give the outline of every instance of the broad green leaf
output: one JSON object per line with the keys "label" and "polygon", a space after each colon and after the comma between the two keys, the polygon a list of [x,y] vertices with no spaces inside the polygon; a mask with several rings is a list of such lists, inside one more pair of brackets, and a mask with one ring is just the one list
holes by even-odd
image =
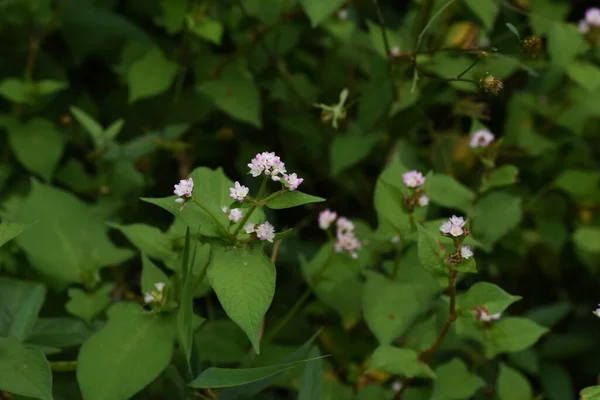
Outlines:
{"label": "broad green leaf", "polygon": [[446,252],[436,236],[427,230],[422,225],[417,225],[418,233],[418,250],[419,262],[423,268],[433,276],[438,282],[442,283],[447,281],[448,271],[445,258],[446,256]]}
{"label": "broad green leaf", "polygon": [[124,302],[113,305],[108,313],[108,320],[105,326],[81,346],[77,361],[77,378],[85,400],[127,400],[148,385],[161,374],[171,361],[175,336],[174,322],[172,317],[161,314],[149,314],[143,311],[142,307],[134,303]]}
{"label": "broad green leaf", "polygon": [[541,325],[551,328],[558,323],[572,311],[573,307],[569,302],[555,302],[557,303],[537,307],[529,310],[525,316]]}
{"label": "broad green leaf", "polygon": [[550,0],[532,0],[530,3],[529,21],[533,30],[534,34],[541,35],[547,34],[557,23],[557,22],[566,18],[571,10],[570,4],[557,2]]}
{"label": "broad green leaf", "polygon": [[90,135],[95,141],[99,141],[103,133],[103,127],[94,119],[83,110],[75,106],[71,106],[70,109],[71,113],[75,118],[83,127]]}
{"label": "broad green leaf", "polygon": [[260,351],[259,336],[260,325],[264,316],[270,305],[274,295],[276,270],[273,263],[264,253],[261,246],[242,248],[215,246],[211,255],[211,259],[208,269],[208,276],[211,284],[228,316],[245,332],[257,353]]}
{"label": "broad green leaf", "polygon": [[24,224],[12,222],[5,222],[0,224],[0,247],[1,247],[8,242],[30,227],[33,224]]}
{"label": "broad green leaf", "polygon": [[195,21],[193,16],[190,15],[188,18],[188,24],[190,31],[196,35],[213,43],[216,45],[220,45],[221,43],[223,32],[223,26],[221,22],[212,18],[206,17],[199,21]]}
{"label": "broad green leaf", "polygon": [[476,206],[471,226],[474,236],[485,245],[490,247],[496,242],[518,225],[522,217],[521,203],[521,199],[517,196],[501,192],[492,192],[480,200]]}
{"label": "broad green leaf", "polygon": [[600,185],[600,172],[594,170],[572,169],[564,169],[553,182],[553,186],[565,192],[578,202],[591,201],[598,197],[598,188]]}
{"label": "broad green leaf", "polygon": [[326,200],[320,197],[314,196],[296,190],[294,191],[285,191],[280,195],[275,197],[267,202],[266,206],[271,209],[282,209],[289,208],[311,203],[322,202]]}
{"label": "broad green leaf", "polygon": [[223,71],[220,76],[216,79],[203,82],[198,87],[198,91],[209,98],[215,106],[233,118],[253,125],[258,128],[262,128],[261,115],[261,102],[259,90],[247,71],[243,72],[233,67]]}
{"label": "broad green leaf", "polygon": [[518,352],[532,346],[543,335],[548,332],[548,329],[528,319],[519,317],[505,317],[494,323],[485,339],[485,352],[487,358],[492,358],[496,355],[502,353]]}
{"label": "broad green leaf", "polygon": [[[366,21],[370,40],[375,52],[385,59],[387,60],[390,56],[386,52],[381,25],[380,25],[369,20]],[[401,37],[398,33],[388,28],[383,27],[387,37],[390,48],[390,52],[395,47],[401,50],[406,50]]]}
{"label": "broad green leaf", "polygon": [[131,64],[130,68],[127,75],[127,79],[129,86],[129,104],[141,99],[155,96],[164,92],[170,87],[177,73],[178,68],[177,64],[167,59],[162,53],[160,49],[156,48],[143,55],[143,57]]}
{"label": "broad green leaf", "polygon": [[568,76],[585,89],[591,92],[595,92],[600,86],[600,69],[592,64],[587,62],[579,61],[575,61],[567,67],[567,72]]}
{"label": "broad green leaf", "polygon": [[143,224],[122,225],[114,224],[108,224],[113,228],[117,229],[124,234],[127,238],[140,252],[144,253],[148,256],[163,261],[167,262],[177,257],[172,248],[172,244],[171,239],[167,235],[157,228]]}
{"label": "broad green leaf", "polygon": [[533,397],[533,391],[527,378],[517,370],[509,367],[505,364],[501,362],[497,383],[498,400],[531,400]]}
{"label": "broad green leaf", "polygon": [[445,207],[458,209],[468,214],[470,214],[475,195],[472,191],[448,175],[438,174],[429,174],[426,181],[426,192],[431,201]]}
{"label": "broad green leaf", "polygon": [[52,376],[50,367],[43,353],[39,350],[27,347],[20,343],[18,339],[12,336],[0,337],[0,390],[19,395],[44,400],[52,400]]}
{"label": "broad green leaf", "polygon": [[404,376],[408,378],[417,377],[426,377],[435,378],[435,374],[427,364],[419,360],[417,352],[413,350],[404,348],[400,348],[387,345],[382,345],[376,348],[371,359],[370,369],[377,369],[391,374]]}
{"label": "broad green leaf", "polygon": [[514,296],[509,294],[499,287],[493,284],[485,282],[478,282],[472,286],[463,294],[458,296],[457,303],[459,309],[467,310],[477,306],[486,307],[491,315],[505,311],[511,304],[523,298],[520,296]]}
{"label": "broad green leaf", "polygon": [[388,227],[392,230],[398,233],[407,233],[411,228],[410,220],[408,215],[404,209],[401,189],[402,185],[402,174],[407,172],[407,168],[399,162],[395,157],[390,164],[381,174],[376,182],[374,198],[374,205],[377,213],[378,223],[380,227]]}
{"label": "broad green leaf", "polygon": [[465,4],[472,10],[483,23],[487,31],[491,31],[499,11],[500,5],[493,0],[464,0]]}
{"label": "broad green leaf", "polygon": [[323,356],[320,357],[307,359],[284,364],[270,366],[266,367],[250,368],[243,368],[233,369],[213,367],[209,368],[204,371],[188,385],[195,388],[219,388],[230,387],[248,384],[254,382],[279,374],[304,363],[318,359],[323,358]]}
{"label": "broad green leaf", "polygon": [[476,273],[478,272],[475,259],[476,258],[472,257],[466,260],[463,259],[460,264],[455,265],[454,268],[457,271],[467,273]]}
{"label": "broad green leaf", "polygon": [[330,169],[333,176],[337,175],[358,163],[367,157],[380,139],[380,136],[375,134],[364,134],[357,125],[352,124],[346,132],[334,136],[331,146],[330,160]]}
{"label": "broad green leaf", "polygon": [[70,299],[65,306],[66,310],[71,314],[79,317],[88,323],[92,321],[112,303],[111,293],[113,288],[113,284],[105,284],[91,293],[89,293],[77,288],[72,288],[67,291]]}
{"label": "broad green leaf", "polygon": [[338,9],[344,4],[344,0],[330,0],[326,1],[318,0],[300,0],[302,7],[308,16],[311,22],[313,28],[317,26],[325,21]]}
{"label": "broad green leaf", "polygon": [[266,24],[270,24],[274,23],[278,20],[285,9],[286,5],[284,3],[276,2],[272,2],[269,0],[243,0],[246,9],[249,14],[255,16],[259,19]]}
{"label": "broad green leaf", "polygon": [[49,181],[53,174],[55,168],[61,157],[64,146],[64,141],[61,134],[52,123],[45,119],[37,118],[25,123],[19,123],[14,125],[8,129],[10,146],[13,150],[16,157],[28,170],[41,176],[44,180]]}
{"label": "broad green leaf", "polygon": [[6,78],[0,82],[0,95],[10,101],[17,103],[29,103],[31,100],[30,91],[28,86],[23,80],[15,78]]}
{"label": "broad green leaf", "polygon": [[362,307],[366,324],[381,344],[390,344],[407,330],[422,310],[422,303],[424,299],[418,286],[411,284],[401,284],[393,281],[380,274],[374,273],[369,273],[363,290]]}
{"label": "broad green leaf", "polygon": [[21,203],[15,219],[24,222],[38,222],[15,239],[18,244],[26,253],[34,269],[62,285],[81,281],[84,275],[106,266],[119,264],[130,257],[132,253],[128,250],[116,248],[109,239],[104,222],[90,210],[88,206],[70,193],[33,181],[31,191]]}
{"label": "broad green leaf", "polygon": [[187,8],[187,4],[186,0],[160,0],[160,7],[163,14],[154,16],[154,22],[158,25],[163,26],[170,35],[178,32],[182,30]]}
{"label": "broad green leaf", "polygon": [[437,367],[435,371],[437,378],[434,382],[434,389],[430,400],[462,400],[471,398],[481,389],[485,386],[485,381],[478,376],[468,371],[466,364],[461,360],[456,358]]}
{"label": "broad green leaf", "polygon": [[494,170],[493,170],[489,177],[484,178],[481,189],[482,193],[493,188],[508,185],[516,184],[519,171],[514,165],[504,165]]}
{"label": "broad green leaf", "polygon": [[600,385],[596,386],[594,386],[588,387],[580,391],[579,394],[581,400],[600,400]]}
{"label": "broad green leaf", "polygon": [[547,397],[548,400],[575,400],[576,396],[576,391],[569,372],[564,366],[557,364],[546,364],[542,366],[540,379],[542,384],[542,388]]}
{"label": "broad green leaf", "polygon": [[49,95],[65,89],[69,86],[67,82],[58,81],[54,80],[42,80],[37,82],[33,83],[33,89],[36,94],[45,95]]}
{"label": "broad green leaf", "polygon": [[2,311],[0,314],[0,336],[12,336],[22,342],[26,340],[30,334],[35,324],[45,299],[46,295],[46,288],[43,284],[10,279],[1,277],[0,280],[0,303]]}
{"label": "broad green leaf", "polygon": [[202,360],[217,363],[229,364],[239,362],[247,354],[247,340],[245,334],[236,324],[229,320],[210,320],[200,328],[194,335],[195,341],[202,350],[199,355]]}
{"label": "broad green leaf", "polygon": [[578,250],[593,254],[597,254],[600,253],[600,227],[594,226],[582,226],[577,228],[573,234],[572,239],[575,245]]}
{"label": "broad green leaf", "polygon": [[54,318],[37,318],[36,322],[26,342],[40,346],[49,346],[59,348],[65,348],[77,346],[83,343],[94,332],[94,328],[89,326],[81,320],[68,317],[58,317]]}
{"label": "broad green leaf", "polygon": [[142,252],[142,268],[141,285],[142,293],[146,293],[155,290],[155,284],[158,283],[165,283],[165,284],[169,282],[169,277],[155,264]]}
{"label": "broad green leaf", "polygon": [[583,36],[574,24],[559,23],[555,23],[549,31],[547,44],[548,52],[555,65],[565,68],[571,65],[576,56],[585,50],[588,46],[585,41]]}
{"label": "broad green leaf", "polygon": [[192,373],[191,360],[193,336],[192,317],[193,319],[193,287],[194,277],[192,273],[192,269],[193,261],[191,253],[190,234],[189,226],[186,230],[185,243],[183,251],[181,274],[181,281],[179,309],[177,315],[177,332],[179,343],[185,355],[188,366],[188,370],[191,378]]}
{"label": "broad green leaf", "polygon": [[323,360],[320,358],[321,354],[317,346],[313,346],[308,354],[308,358],[314,359],[307,362],[304,368],[304,372],[298,396],[298,400],[311,400],[318,399],[322,396],[324,383],[323,381],[324,373]]}

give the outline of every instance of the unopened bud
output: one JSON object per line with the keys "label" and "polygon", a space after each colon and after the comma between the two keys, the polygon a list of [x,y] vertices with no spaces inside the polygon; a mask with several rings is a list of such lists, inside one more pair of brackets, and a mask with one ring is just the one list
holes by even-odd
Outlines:
{"label": "unopened bud", "polygon": [[523,47],[527,53],[534,57],[542,50],[543,46],[543,42],[540,36],[538,35],[533,35],[526,37],[523,41]]}
{"label": "unopened bud", "polygon": [[503,85],[502,81],[496,78],[491,75],[487,74],[487,75],[483,77],[480,81],[480,85],[483,90],[488,93],[492,93],[493,95],[497,95],[503,90]]}

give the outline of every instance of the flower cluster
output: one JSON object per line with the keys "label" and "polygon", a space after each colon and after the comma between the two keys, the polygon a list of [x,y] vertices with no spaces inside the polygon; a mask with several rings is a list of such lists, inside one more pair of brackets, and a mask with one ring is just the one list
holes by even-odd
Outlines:
{"label": "flower cluster", "polygon": [[230,191],[230,197],[234,200],[236,200],[240,202],[243,202],[245,198],[248,194],[249,192],[249,188],[240,184],[237,180],[233,187],[229,189]]}
{"label": "flower cluster", "polygon": [[224,213],[228,214],[228,219],[233,223],[237,223],[241,221],[243,216],[242,210],[238,208],[232,209],[231,210],[226,206],[224,206],[221,208]]}
{"label": "flower cluster", "polygon": [[402,176],[403,181],[405,186],[409,188],[413,188],[414,189],[422,187],[425,183],[426,179],[424,175],[420,172],[415,170],[404,173]]}
{"label": "flower cluster", "polygon": [[477,320],[485,322],[490,322],[495,321],[500,319],[502,315],[502,313],[500,313],[490,314],[488,309],[487,308],[482,306],[477,306],[479,307],[475,307],[476,316]]}
{"label": "flower cluster", "polygon": [[429,205],[429,197],[425,195],[423,191],[423,187],[426,181],[425,176],[420,172],[416,170],[411,171],[407,172],[402,175],[403,182],[406,187],[413,190],[413,196],[405,199],[405,207],[408,212],[412,212],[414,208],[415,204],[423,207]]}
{"label": "flower cluster", "polygon": [[271,242],[272,243],[275,237],[275,230],[273,225],[268,222],[265,222],[257,226],[250,222],[244,225],[244,229],[247,234],[255,233],[258,239],[265,241]]}
{"label": "flower cluster", "polygon": [[326,209],[319,214],[318,222],[321,229],[326,230],[330,228],[334,221],[336,221],[336,242],[334,246],[334,250],[339,253],[346,252],[351,255],[352,258],[357,259],[358,257],[358,252],[362,247],[361,241],[356,237],[354,232],[355,226],[347,217],[338,217],[337,213],[328,209]]}
{"label": "flower cluster", "polygon": [[[296,173],[288,174],[284,162],[282,162],[279,156],[276,156],[274,152],[264,152],[256,155],[247,166],[250,168],[250,173],[253,177],[257,177],[261,175],[270,176],[273,181],[281,181],[286,188],[291,191],[296,190],[303,181],[303,179],[298,177]],[[240,188],[247,188],[240,186]]]}
{"label": "flower cluster", "polygon": [[181,205],[180,210],[184,210],[183,209],[185,205],[192,197],[194,185],[193,179],[191,178],[185,180],[180,180],[179,184],[174,184],[174,194],[179,196],[175,201]]}
{"label": "flower cluster", "polygon": [[489,130],[485,129],[479,129],[472,134],[470,140],[470,148],[486,148],[490,143],[494,141],[495,137]]}
{"label": "flower cluster", "polygon": [[578,27],[580,32],[585,34],[589,32],[593,28],[600,26],[600,8],[590,8],[586,10],[584,19],[578,22]]}
{"label": "flower cluster", "polygon": [[459,237],[467,234],[468,232],[464,228],[466,221],[461,217],[452,216],[449,220],[444,222],[440,227],[440,231],[445,235],[449,235],[453,237]]}
{"label": "flower cluster", "polygon": [[144,295],[144,301],[146,304],[161,305],[165,303],[165,298],[164,293],[165,283],[161,282],[157,282],[159,283],[155,283],[155,290],[148,292]]}

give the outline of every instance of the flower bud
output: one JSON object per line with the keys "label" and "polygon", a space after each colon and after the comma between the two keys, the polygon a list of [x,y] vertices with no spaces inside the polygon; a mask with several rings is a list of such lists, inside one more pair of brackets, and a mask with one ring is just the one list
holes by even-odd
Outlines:
{"label": "flower bud", "polygon": [[538,35],[532,35],[527,37],[523,41],[523,47],[525,51],[529,54],[534,57],[541,51],[543,47],[543,43],[542,38]]}

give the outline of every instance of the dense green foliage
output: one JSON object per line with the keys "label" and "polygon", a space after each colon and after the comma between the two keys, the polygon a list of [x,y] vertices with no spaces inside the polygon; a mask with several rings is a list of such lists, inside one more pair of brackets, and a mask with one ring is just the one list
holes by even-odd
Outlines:
{"label": "dense green foliage", "polygon": [[0,321],[0,398],[57,400],[194,399],[273,399],[542,400],[600,399],[600,324],[598,272],[600,265],[600,47],[600,11],[587,11],[593,2],[560,0],[222,0],[0,0]]}

